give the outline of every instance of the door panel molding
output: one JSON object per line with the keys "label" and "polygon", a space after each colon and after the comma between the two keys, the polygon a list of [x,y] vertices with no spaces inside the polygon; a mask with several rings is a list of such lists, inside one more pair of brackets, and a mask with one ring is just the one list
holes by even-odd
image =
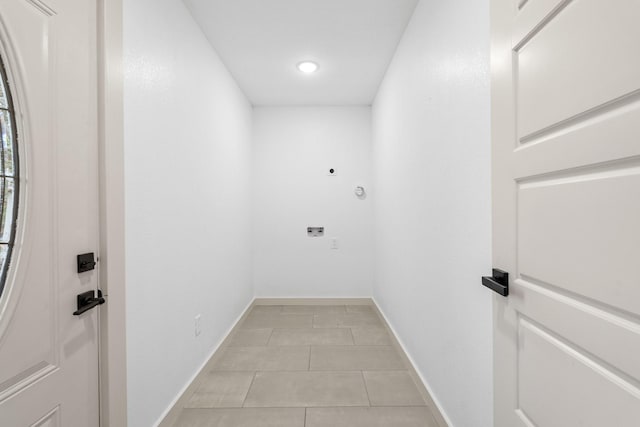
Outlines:
{"label": "door panel molding", "polygon": [[[30,92],[41,89],[40,85],[34,83],[33,88],[28,85],[33,83],[25,69],[28,69],[34,74],[50,76],[47,70],[48,66],[49,50],[54,37],[50,32],[50,23],[49,16],[32,14],[32,5],[27,0],[16,5],[16,11],[22,15],[22,22],[29,22],[33,25],[21,25],[19,30],[28,35],[34,40],[48,40],[49,43],[33,43],[42,47],[41,60],[37,62],[31,61],[18,54],[17,39],[19,35],[14,27],[11,32],[4,17],[0,14],[0,54],[4,58],[8,81],[11,85],[15,115],[15,119],[18,142],[17,146],[20,165],[20,179],[19,208],[14,251],[7,277],[7,285],[0,301],[0,345],[2,345],[8,328],[23,291],[23,284],[29,275],[26,267],[32,259],[32,246],[36,227],[32,208],[35,204],[34,195],[32,189],[34,180],[39,179],[32,174],[34,158],[32,143],[34,136],[50,138],[50,136],[37,135],[29,120],[33,108],[43,109],[47,107],[30,105]],[[53,327],[55,319],[51,319],[47,324]],[[44,180],[51,183],[51,176]],[[51,274],[50,283],[56,278]],[[48,211],[52,211],[52,206],[47,206]],[[57,336],[57,331],[50,336]],[[33,17],[35,21],[27,21]]]}
{"label": "door panel molding", "polygon": [[[519,42],[514,50],[514,65],[516,109],[518,116],[517,132],[520,140],[529,140],[539,133],[547,131],[566,121],[601,108],[640,89],[636,77],[640,72],[640,65],[628,60],[629,54],[637,48],[635,39],[629,36],[637,26],[637,18],[640,14],[640,3],[625,0],[625,14],[620,13],[619,8],[598,0],[581,0],[565,4],[545,21],[537,26],[538,32],[524,44]],[[604,75],[611,77],[606,86],[597,85]],[[615,25],[594,25],[601,22],[615,22]]]}
{"label": "door panel molding", "polygon": [[[557,129],[550,133],[517,148],[514,153],[514,161],[515,169],[518,173],[517,179],[522,180],[546,174],[556,174],[564,170],[570,171],[586,167],[596,168],[618,161],[625,162],[636,161],[637,155],[637,139],[636,135],[640,134],[640,96],[627,98],[628,103],[618,104],[615,109],[608,111],[601,111],[597,116],[569,124],[565,128]],[[558,156],[557,151],[565,152],[567,156]]]}
{"label": "door panel molding", "polygon": [[640,274],[640,222],[633,226],[627,222],[630,217],[640,218],[640,203],[635,203],[628,198],[640,189],[640,164],[623,168],[613,168],[588,172],[562,178],[541,180],[517,185],[517,278],[525,275],[632,313],[640,317],[640,287],[634,285]]}
{"label": "door panel molding", "polygon": [[57,370],[57,366],[52,365],[45,361],[42,361],[25,370],[19,374],[0,384],[0,403],[9,399],[20,392],[24,389],[39,381]]}
{"label": "door panel molding", "polygon": [[515,18],[514,33],[512,39],[512,49],[517,52],[523,48],[526,43],[530,40],[548,24],[559,13],[574,0],[537,0],[525,9],[521,7],[520,12]]}
{"label": "door panel molding", "polygon": [[[514,280],[513,307],[525,317],[530,318],[548,328],[552,327],[562,336],[571,336],[574,345],[602,360],[634,381],[640,381],[640,366],[637,361],[637,356],[640,352],[640,326],[636,317],[574,294],[566,293],[547,284],[526,277]],[[617,349],[627,347],[629,352],[621,352]],[[601,336],[606,336],[608,340],[602,341]]]}
{"label": "door panel molding", "polygon": [[[0,345],[13,347],[16,357],[3,361],[5,372],[29,372],[44,362],[55,367],[59,366],[61,355],[55,350],[60,344],[58,320],[48,301],[58,302],[58,278],[55,268],[57,210],[56,205],[57,188],[56,179],[57,161],[54,157],[51,148],[56,142],[53,132],[49,132],[52,116],[49,105],[54,101],[45,82],[53,81],[51,50],[56,41],[53,16],[36,12],[29,1],[21,1],[13,6],[12,12],[19,21],[8,23],[1,17],[0,33],[6,44],[1,47],[7,59],[5,66],[11,83],[16,116],[21,186],[15,246],[7,281],[8,287],[0,308]],[[37,349],[30,347],[30,351],[20,351],[28,343],[18,334],[9,335],[9,328],[16,315],[26,316],[29,312],[33,321],[41,326]],[[27,299],[34,310],[16,313],[17,306]],[[39,289],[24,289],[24,283],[35,280],[40,283]],[[22,384],[21,390],[47,375],[30,376],[32,383]],[[36,271],[28,266],[36,263],[41,267]],[[38,52],[38,55],[25,55],[19,52]],[[36,238],[42,247],[36,250]],[[33,143],[38,140],[37,154]],[[33,125],[35,116],[38,128]],[[9,379],[0,377],[3,383]],[[31,278],[35,275],[42,275],[36,279]],[[48,271],[46,280],[43,271]]]}
{"label": "door panel molding", "polygon": [[60,427],[60,406],[57,406],[30,427]]}
{"label": "door panel molding", "polygon": [[26,0],[27,2],[31,4],[45,15],[50,16],[50,17],[56,15],[56,12],[53,7],[46,3],[45,1],[41,0]]}
{"label": "door panel molding", "polygon": [[542,140],[549,141],[553,135],[564,135],[585,127],[596,125],[615,116],[631,112],[637,113],[640,102],[640,88],[599,105],[553,124],[549,126],[519,138],[519,143],[523,146],[526,144],[535,144]]}
{"label": "door panel molding", "polygon": [[[519,377],[523,380],[518,382],[518,408],[536,420],[541,426],[554,425],[574,426],[573,420],[589,420],[586,425],[599,426],[606,425],[625,426],[625,420],[640,419],[640,405],[635,404],[640,398],[640,388],[635,380],[630,381],[617,373],[614,367],[608,366],[590,354],[533,320],[524,316],[519,316],[518,340],[519,352]],[[607,405],[583,405],[587,400],[586,396],[593,393],[601,393],[610,397]],[[547,387],[552,383],[556,387]],[[545,366],[543,370],[536,367]]]}

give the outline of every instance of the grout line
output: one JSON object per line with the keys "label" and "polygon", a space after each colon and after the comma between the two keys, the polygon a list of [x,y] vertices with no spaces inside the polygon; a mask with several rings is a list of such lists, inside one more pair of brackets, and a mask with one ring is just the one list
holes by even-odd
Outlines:
{"label": "grout line", "polygon": [[[341,406],[339,405],[332,405],[328,406],[324,405],[304,407],[298,406],[285,406],[281,405],[273,406],[260,406],[242,407],[226,406],[204,407],[195,407],[183,408],[186,410],[237,410],[260,409],[304,409],[305,411],[309,409],[352,409],[356,408],[365,409],[370,409],[395,408],[399,409],[406,408],[413,408],[422,409],[426,408],[432,414],[431,408],[426,405],[418,405],[412,404],[410,405],[404,405],[400,406],[394,405],[370,406],[356,405]],[[171,427],[177,427],[176,425]]]}
{"label": "grout line", "polygon": [[[361,371],[357,369],[328,369],[308,371],[298,369],[296,370],[260,370],[255,372],[261,372],[267,374],[297,373],[311,372],[314,373],[356,373]],[[365,372],[407,372],[407,369],[401,368],[403,369],[366,369]],[[253,372],[253,370],[235,370],[229,371],[224,370],[220,371],[212,371],[218,373],[229,373],[227,372],[240,373]]]}
{"label": "grout line", "polygon": [[267,341],[266,346],[269,346],[270,344],[271,339],[276,328],[271,328],[271,331],[269,337]]}
{"label": "grout line", "polygon": [[351,326],[349,329],[352,340],[354,346],[356,345],[355,341],[355,337],[353,333],[353,329]]}
{"label": "grout line", "polygon": [[367,399],[369,403],[369,407],[372,407],[370,397],[369,395],[367,386],[365,377],[364,376],[364,371],[360,371],[362,377],[363,383],[367,397]]}
{"label": "grout line", "polygon": [[323,404],[316,406],[310,406],[306,407],[289,405],[289,406],[280,405],[272,406],[262,406],[240,407],[227,406],[223,407],[197,407],[183,408],[188,410],[225,409],[233,409],[237,410],[252,409],[321,409],[341,409],[360,408],[364,409],[371,408],[423,408],[432,409],[428,406],[424,405],[414,405],[416,404],[398,406],[396,405],[366,406],[360,405],[347,405],[349,406],[331,405],[327,406]]}
{"label": "grout line", "polygon": [[305,408],[304,424],[304,427],[306,427],[307,423],[307,408]]}
{"label": "grout line", "polygon": [[242,403],[241,408],[244,408],[246,403],[247,398],[251,389],[253,385],[258,371],[254,371],[254,372],[251,383],[250,384],[246,394],[244,398]]}
{"label": "grout line", "polygon": [[310,344],[309,349],[309,355],[308,366],[308,370],[306,371],[310,372],[312,370],[310,370],[311,354],[311,347],[312,347]]}
{"label": "grout line", "polygon": [[276,406],[261,407],[261,406],[243,408],[233,407],[195,408],[185,408],[189,410],[214,409],[234,409],[238,410],[255,409],[286,409],[290,410],[305,409],[305,423],[306,421],[306,413],[308,409],[318,409],[322,410],[329,409],[410,409],[408,408],[422,409],[429,408],[423,405],[417,405],[395,406],[391,405],[375,406],[352,405],[346,406],[333,405],[325,406],[326,405],[304,407],[298,406],[285,406],[280,405]]}

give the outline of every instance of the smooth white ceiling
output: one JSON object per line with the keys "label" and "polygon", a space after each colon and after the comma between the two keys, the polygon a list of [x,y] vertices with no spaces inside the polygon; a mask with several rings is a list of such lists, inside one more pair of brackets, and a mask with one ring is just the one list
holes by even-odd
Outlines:
{"label": "smooth white ceiling", "polygon": [[[397,45],[419,0],[184,0],[211,43],[239,84],[254,105],[371,105]],[[320,65],[319,71],[310,75],[300,74],[295,65],[304,60],[313,60]]]}

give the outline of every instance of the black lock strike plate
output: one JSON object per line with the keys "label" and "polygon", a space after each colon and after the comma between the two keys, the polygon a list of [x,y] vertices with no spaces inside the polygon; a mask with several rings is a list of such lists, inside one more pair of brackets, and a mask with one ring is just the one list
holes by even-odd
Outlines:
{"label": "black lock strike plate", "polygon": [[95,269],[96,264],[94,256],[94,253],[87,253],[85,254],[77,255],[77,273],[81,273],[93,270]]}

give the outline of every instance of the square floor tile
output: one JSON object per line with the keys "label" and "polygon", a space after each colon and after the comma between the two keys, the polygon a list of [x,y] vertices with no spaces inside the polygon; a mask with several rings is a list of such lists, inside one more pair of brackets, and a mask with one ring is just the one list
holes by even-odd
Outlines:
{"label": "square floor tile", "polygon": [[231,346],[266,346],[272,333],[273,329],[238,329],[231,338],[228,345]]}
{"label": "square floor tile", "polygon": [[240,409],[183,409],[178,419],[172,427],[304,427],[305,421],[305,409],[289,408],[244,408]]}
{"label": "square floor tile", "polygon": [[382,328],[351,328],[354,340],[355,345],[392,345],[392,341],[390,336],[386,329]]}
{"label": "square floor tile", "polygon": [[250,314],[241,325],[241,329],[256,329],[279,328],[309,328],[313,327],[313,315],[295,314],[279,314],[259,313],[257,314]]}
{"label": "square floor tile", "polygon": [[338,329],[310,328],[308,329],[275,329],[269,341],[269,345],[287,346],[290,345],[353,345],[353,340],[350,329]]}
{"label": "square floor tile", "polygon": [[426,404],[421,396],[415,383],[409,373],[405,371],[377,371],[375,372],[363,372],[364,377],[371,405],[374,406],[421,406]]}
{"label": "square floor tile", "polygon": [[333,406],[368,406],[369,404],[361,372],[257,372],[244,404],[245,407],[310,407]]}
{"label": "square floor tile", "polygon": [[430,411],[427,407],[373,407],[371,408],[308,408],[306,414],[306,427],[438,427]]}
{"label": "square floor tile", "polygon": [[196,391],[191,397],[185,407],[190,408],[242,407],[244,401],[254,376],[254,372],[210,372],[201,383]]}
{"label": "square floor tile", "polygon": [[227,347],[221,357],[213,366],[212,371],[260,371],[287,370],[291,371],[300,370],[308,370],[310,348],[305,346],[273,346],[269,347]]}
{"label": "square floor tile", "polygon": [[344,314],[322,314],[314,315],[313,322],[313,327],[318,328],[340,328],[363,327],[382,327],[383,325],[377,315],[364,313],[348,313]]}
{"label": "square floor tile", "polygon": [[310,370],[334,371],[345,370],[402,370],[406,369],[402,360],[393,347],[389,346],[313,346],[311,349]]}

